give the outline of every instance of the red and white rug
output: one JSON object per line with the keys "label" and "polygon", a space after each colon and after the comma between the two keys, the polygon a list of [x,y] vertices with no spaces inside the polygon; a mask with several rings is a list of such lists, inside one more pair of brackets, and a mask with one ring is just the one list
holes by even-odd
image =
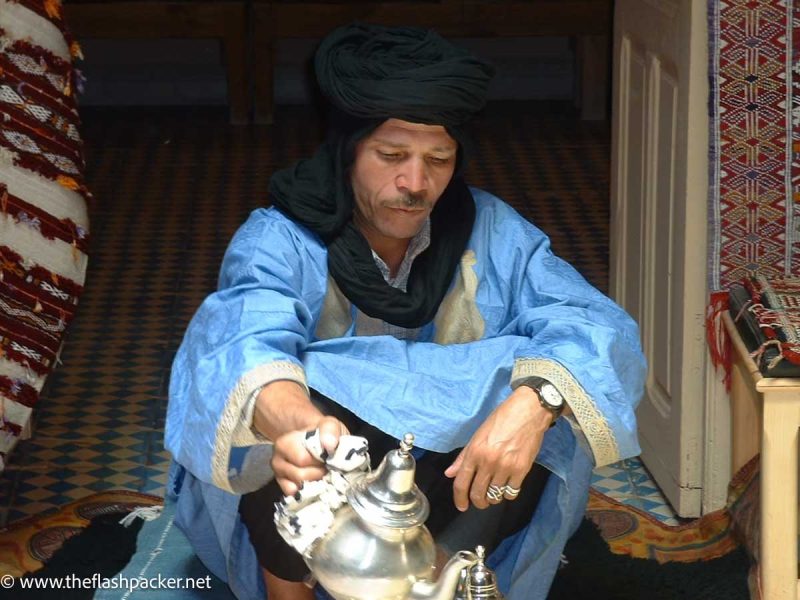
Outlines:
{"label": "red and white rug", "polygon": [[800,175],[800,161],[793,154],[793,142],[800,134],[793,118],[795,79],[800,76],[794,68],[796,58],[794,21],[795,15],[792,0],[709,0],[709,18],[711,85],[711,130],[709,226],[710,255],[709,286],[712,291],[726,290],[729,285],[757,272],[768,278],[800,273],[800,220],[793,185]]}
{"label": "red and white rug", "polygon": [[89,222],[87,204],[90,195],[83,179],[84,163],[76,98],[79,77],[72,62],[81,53],[64,26],[59,0],[0,0],[0,203],[0,471],[18,439],[29,436],[31,415],[48,375],[56,365],[66,331],[74,315],[83,286],[87,263]]}

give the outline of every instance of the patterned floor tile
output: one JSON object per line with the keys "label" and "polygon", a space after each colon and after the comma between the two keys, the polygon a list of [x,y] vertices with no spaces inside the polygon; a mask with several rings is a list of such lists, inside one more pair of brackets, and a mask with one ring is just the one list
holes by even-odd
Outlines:
{"label": "patterned floor tile", "polygon": [[634,485],[638,486],[640,485],[645,486],[652,481],[649,474],[642,468],[628,471],[629,478]]}
{"label": "patterned floor tile", "polygon": [[80,499],[88,496],[96,492],[86,487],[73,487],[73,488],[64,492],[64,495],[69,497],[71,501]]}
{"label": "patterned floor tile", "polygon": [[594,484],[593,487],[605,494],[614,497],[631,494],[634,488],[627,480],[622,481],[615,479],[605,479],[599,484]]}
{"label": "patterned floor tile", "polygon": [[38,502],[43,500],[52,498],[54,494],[47,489],[48,488],[40,487],[34,489],[30,491],[25,495],[27,499],[33,500]]}
{"label": "patterned floor tile", "polygon": [[660,496],[661,492],[655,484],[655,483],[649,480],[644,480],[639,483],[634,485],[637,495],[643,497],[647,497],[653,495]]}
{"label": "patterned floor tile", "polygon": [[595,469],[592,475],[592,487],[604,494],[624,504],[638,508],[645,511],[666,524],[677,525],[679,521],[674,511],[639,458],[631,458],[608,466]]}
{"label": "patterned floor tile", "polygon": [[64,481],[68,482],[72,487],[76,486],[80,487],[88,484],[95,480],[95,477],[87,473],[79,473],[71,477],[66,478]]}
{"label": "patterned floor tile", "polygon": [[129,459],[138,456],[140,453],[133,449],[129,448],[117,448],[107,453],[106,458],[108,459],[107,463],[113,462],[119,459]]}

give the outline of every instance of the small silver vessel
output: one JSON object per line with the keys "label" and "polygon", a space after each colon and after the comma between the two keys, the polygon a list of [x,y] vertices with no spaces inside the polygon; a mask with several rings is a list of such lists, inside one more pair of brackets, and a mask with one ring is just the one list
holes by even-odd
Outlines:
{"label": "small silver vessel", "polygon": [[471,566],[466,568],[462,572],[461,577],[454,600],[504,600],[504,596],[498,589],[495,573],[488,567],[484,564],[485,554],[485,550],[483,546],[476,546],[477,562]]}

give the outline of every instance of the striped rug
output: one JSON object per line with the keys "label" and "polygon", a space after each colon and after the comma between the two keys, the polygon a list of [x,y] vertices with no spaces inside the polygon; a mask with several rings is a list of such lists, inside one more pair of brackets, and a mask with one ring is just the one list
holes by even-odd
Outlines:
{"label": "striped rug", "polygon": [[77,82],[72,60],[81,53],[63,26],[57,1],[46,8],[44,0],[0,1],[0,215],[0,472],[7,456],[19,439],[30,436],[32,413],[47,378],[57,362],[66,330],[73,318],[83,287],[87,263],[88,231],[87,200],[91,197],[84,179],[84,160],[77,103]]}

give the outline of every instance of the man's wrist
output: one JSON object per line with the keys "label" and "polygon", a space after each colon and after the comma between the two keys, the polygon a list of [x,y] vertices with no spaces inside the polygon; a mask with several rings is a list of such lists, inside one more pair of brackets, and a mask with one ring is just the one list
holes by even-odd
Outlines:
{"label": "man's wrist", "polygon": [[536,424],[541,426],[541,429],[545,430],[553,426],[556,419],[554,414],[543,406],[539,394],[534,388],[525,385],[521,385],[516,387],[511,397],[516,399],[525,409],[529,413]]}
{"label": "man's wrist", "polygon": [[276,380],[263,387],[257,395],[253,415],[252,427],[262,435],[272,441],[290,431],[312,429],[322,416],[321,412],[314,406],[302,385],[292,380]]}

